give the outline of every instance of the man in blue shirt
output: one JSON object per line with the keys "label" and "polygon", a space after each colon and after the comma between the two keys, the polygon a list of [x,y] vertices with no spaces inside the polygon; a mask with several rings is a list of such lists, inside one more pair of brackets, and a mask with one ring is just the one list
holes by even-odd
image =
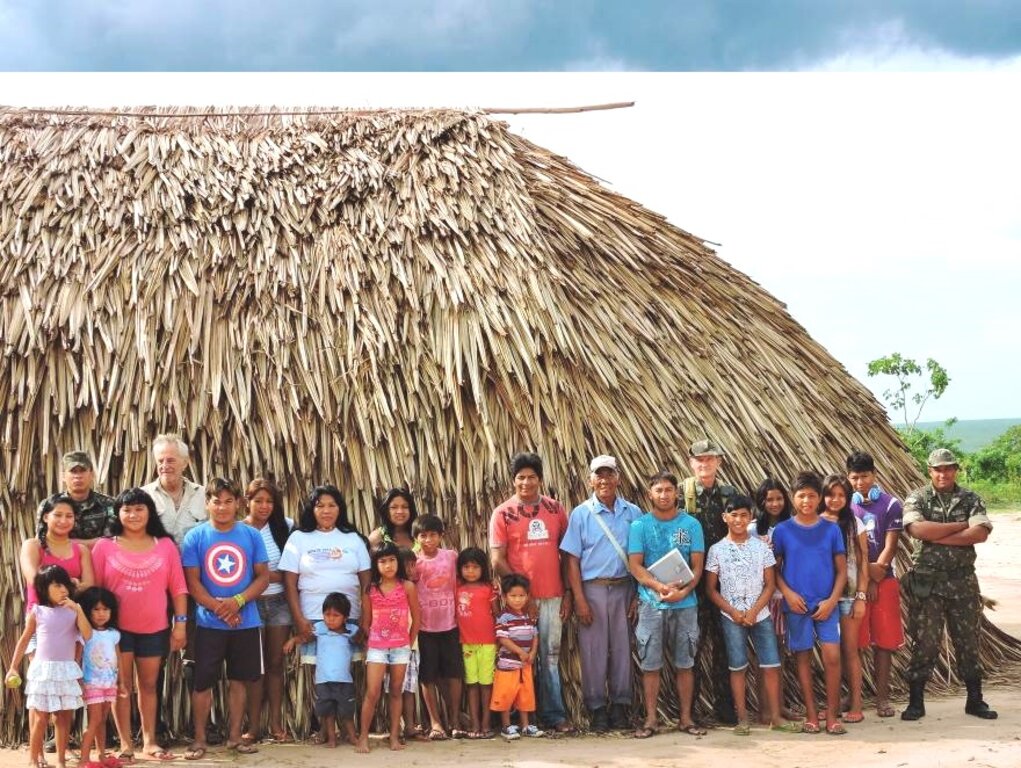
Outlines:
{"label": "man in blue shirt", "polygon": [[202,759],[207,748],[206,727],[212,701],[211,688],[218,677],[221,665],[226,659],[229,684],[228,705],[229,736],[226,746],[240,753],[256,752],[257,748],[242,741],[241,728],[246,702],[246,684],[259,679],[263,673],[260,634],[261,621],[255,601],[268,585],[269,575],[265,545],[258,530],[237,522],[239,489],[227,479],[215,478],[206,485],[205,492],[209,520],[186,532],[181,548],[182,560],[190,594],[196,603],[195,666],[192,697],[194,740],[184,756],[191,760]]}
{"label": "man in blue shirt", "polygon": [[595,493],[572,511],[560,548],[566,554],[568,579],[575,598],[575,612],[578,618],[584,703],[590,714],[590,728],[596,732],[605,732],[611,728],[623,730],[629,727],[627,706],[632,699],[629,616],[633,611],[634,589],[625,552],[631,523],[641,515],[641,509],[618,496],[619,476],[616,458],[602,454],[590,463],[590,485]]}
{"label": "man in blue shirt", "polygon": [[[676,476],[664,471],[650,478],[648,495],[653,509],[631,524],[628,547],[631,570],[639,584],[638,591],[640,601],[636,631],[636,647],[642,672],[646,712],[645,724],[634,733],[637,738],[646,738],[656,732],[657,704],[665,649],[669,650],[676,675],[676,685],[680,706],[678,728],[697,737],[706,733],[691,717],[694,683],[693,669],[699,634],[698,615],[698,600],[694,591],[702,574],[705,552],[703,532],[700,522],[678,506],[678,482]],[[692,570],[693,578],[686,583],[662,581],[647,569],[675,548]]]}

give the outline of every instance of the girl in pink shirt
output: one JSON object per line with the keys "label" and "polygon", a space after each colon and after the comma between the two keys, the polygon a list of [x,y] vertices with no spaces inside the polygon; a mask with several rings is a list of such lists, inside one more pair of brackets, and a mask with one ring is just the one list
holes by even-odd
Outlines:
{"label": "girl in pink shirt", "polygon": [[355,749],[363,754],[369,752],[368,735],[374,711],[381,695],[384,676],[388,671],[390,676],[389,701],[390,729],[389,740],[392,751],[405,748],[401,740],[402,690],[406,668],[411,656],[411,647],[417,637],[419,625],[419,607],[416,587],[407,577],[404,563],[396,546],[391,542],[374,551],[371,557],[371,580],[363,602],[361,628],[367,637],[366,670],[366,687],[361,716],[361,732]]}

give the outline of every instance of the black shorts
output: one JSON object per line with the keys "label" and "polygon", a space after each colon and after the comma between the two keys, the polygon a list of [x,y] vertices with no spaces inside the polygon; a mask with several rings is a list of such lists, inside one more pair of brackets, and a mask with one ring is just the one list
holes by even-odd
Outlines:
{"label": "black shorts", "polygon": [[339,682],[315,683],[315,701],[314,708],[316,716],[320,718],[333,716],[338,720],[348,720],[353,719],[356,711],[355,688],[353,683]]}
{"label": "black shorts", "polygon": [[137,658],[165,657],[169,654],[170,646],[170,628],[151,633],[138,633],[121,629],[119,645],[121,653],[131,653]]}
{"label": "black shorts", "polygon": [[419,679],[421,683],[431,684],[439,679],[464,678],[464,667],[458,628],[442,632],[431,632],[421,631],[418,636],[419,650]]}
{"label": "black shorts", "polygon": [[195,632],[195,645],[196,657],[193,684],[194,691],[198,692],[207,690],[215,683],[219,676],[222,663],[226,661],[227,678],[231,680],[249,682],[259,679],[263,673],[263,660],[260,627],[237,630],[219,630],[198,626]]}

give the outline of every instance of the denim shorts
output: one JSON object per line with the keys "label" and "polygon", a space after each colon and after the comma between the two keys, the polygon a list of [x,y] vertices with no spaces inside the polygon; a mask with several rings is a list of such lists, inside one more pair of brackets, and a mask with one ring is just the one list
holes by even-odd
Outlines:
{"label": "denim shorts", "polygon": [[398,664],[407,665],[411,657],[411,648],[409,644],[403,646],[388,648],[367,648],[365,658],[366,663],[387,664],[385,665]]}
{"label": "denim shorts", "polygon": [[854,602],[854,597],[841,597],[838,602],[839,614],[840,618],[843,618],[851,616]]}
{"label": "denim shorts", "polygon": [[699,636],[697,606],[677,609],[658,609],[643,602],[639,604],[637,626],[635,631],[636,649],[641,669],[644,673],[662,669],[664,656],[664,645],[670,653],[673,665],[677,669],[689,669],[693,667]]}
{"label": "denim shorts", "polygon": [[745,669],[749,663],[747,647],[750,638],[760,668],[780,667],[779,651],[772,619],[768,617],[749,627],[738,624],[721,614],[720,621],[728,659],[728,669],[733,672]]}
{"label": "denim shorts", "polygon": [[290,626],[292,622],[291,613],[284,593],[274,594],[275,595],[263,596],[257,599],[257,605],[260,617],[265,626]]}

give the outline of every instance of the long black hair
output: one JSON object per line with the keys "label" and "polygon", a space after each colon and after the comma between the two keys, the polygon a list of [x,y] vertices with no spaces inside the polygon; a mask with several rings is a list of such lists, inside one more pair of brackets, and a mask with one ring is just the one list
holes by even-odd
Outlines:
{"label": "long black hair", "polygon": [[124,532],[123,524],[119,517],[120,510],[125,506],[132,505],[144,505],[148,511],[148,518],[144,532],[155,539],[171,537],[164,526],[156,508],[154,500],[149,493],[139,487],[133,487],[121,493],[114,501],[115,517],[111,520],[109,529],[112,536],[119,536]]}
{"label": "long black hair", "polygon": [[59,505],[64,504],[70,507],[74,515],[76,522],[80,511],[78,505],[71,496],[65,493],[61,493],[43,501],[40,506],[39,511],[37,531],[37,535],[40,545],[42,551],[48,551],[47,539],[48,527],[45,518],[51,512]]}
{"label": "long black hair", "polygon": [[484,551],[477,547],[472,546],[464,549],[458,554],[456,565],[457,569],[457,577],[460,582],[461,578],[461,570],[465,564],[473,563],[479,566],[481,571],[479,583],[486,584],[490,584],[492,580],[489,560]]}
{"label": "long black hair", "polygon": [[845,503],[843,508],[839,511],[837,523],[841,530],[845,543],[845,547],[849,550],[853,546],[856,528],[855,523],[855,516],[851,509],[851,499],[853,490],[846,476],[842,473],[832,473],[823,480],[823,491],[820,506],[821,511],[826,509],[825,499],[834,486],[840,486],[845,492]]}
{"label": "long black hair", "polygon": [[90,623],[92,624],[91,610],[100,604],[108,608],[110,612],[110,618],[106,626],[114,629],[118,629],[119,613],[117,597],[109,590],[98,586],[94,586],[87,589],[77,595],[77,599]]}
{"label": "long black hair", "polygon": [[408,535],[412,538],[413,525],[418,515],[416,505],[412,495],[407,489],[394,487],[390,489],[384,497],[377,510],[381,526],[385,532],[385,537],[393,541],[395,526],[389,516],[389,505],[397,498],[402,498],[408,503],[409,511],[409,518],[407,524]]}
{"label": "long black hair", "polygon": [[74,585],[66,569],[58,565],[46,565],[38,570],[33,580],[33,584],[39,604],[43,606],[51,606],[48,590],[50,585],[56,583],[66,586],[69,597],[74,595]]}
{"label": "long black hair", "polygon": [[335,486],[327,484],[314,487],[306,502],[303,506],[297,529],[306,533],[315,531],[317,527],[314,511],[316,505],[321,498],[328,495],[333,498],[338,508],[338,514],[335,528],[342,533],[355,533],[360,537],[368,549],[368,541],[348,518],[345,500],[340,490]]}
{"label": "long black hair", "polygon": [[397,564],[396,578],[402,582],[408,579],[404,560],[401,556],[399,548],[394,543],[386,543],[371,552],[371,558],[370,587],[373,586],[379,587],[382,579],[378,565],[379,560],[385,557],[395,557]]}
{"label": "long black hair", "polygon": [[259,491],[265,491],[270,494],[273,504],[272,510],[267,521],[273,539],[279,549],[283,550],[290,532],[284,512],[282,493],[270,477],[259,477],[250,482],[245,491],[245,498],[249,503]]}
{"label": "long black hair", "polygon": [[765,478],[754,493],[754,499],[758,514],[756,529],[759,536],[766,536],[771,525],[772,519],[766,512],[765,503],[769,491],[779,491],[783,497],[784,505],[776,519],[777,523],[790,519],[792,512],[792,504],[785,486],[779,481],[773,478]]}

